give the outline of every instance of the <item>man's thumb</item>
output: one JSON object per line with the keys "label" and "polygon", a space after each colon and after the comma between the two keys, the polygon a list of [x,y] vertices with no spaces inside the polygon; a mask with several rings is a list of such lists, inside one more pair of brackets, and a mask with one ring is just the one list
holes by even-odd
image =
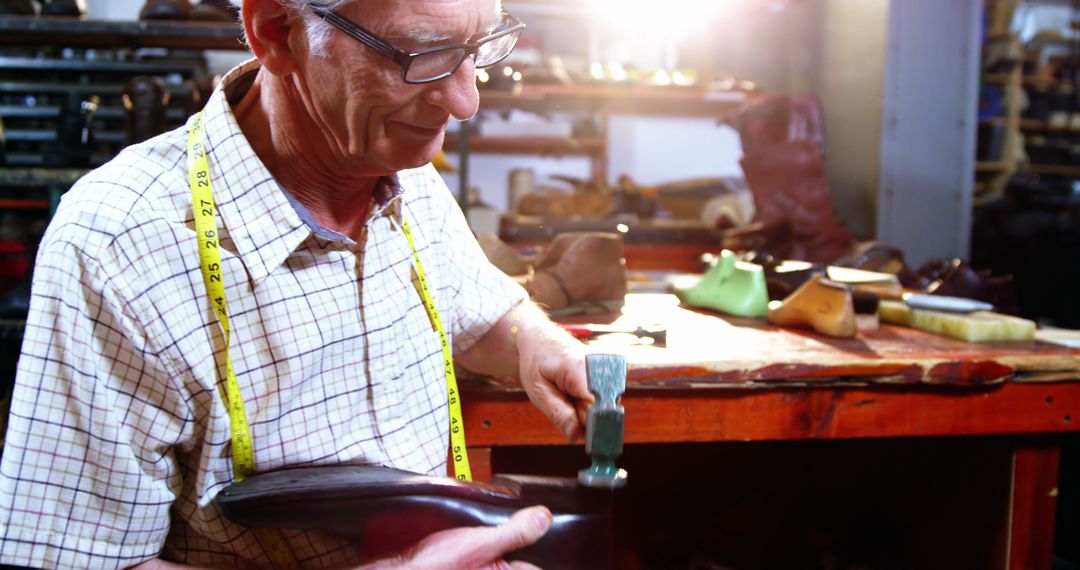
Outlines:
{"label": "man's thumb", "polygon": [[548,509],[542,505],[538,505],[517,511],[507,522],[497,527],[492,546],[503,553],[509,552],[523,548],[536,542],[548,531],[552,523],[552,515]]}

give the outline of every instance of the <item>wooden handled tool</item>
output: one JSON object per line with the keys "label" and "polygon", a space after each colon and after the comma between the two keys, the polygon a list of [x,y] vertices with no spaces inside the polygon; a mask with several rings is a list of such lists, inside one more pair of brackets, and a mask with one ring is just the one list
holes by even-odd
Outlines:
{"label": "wooden handled tool", "polygon": [[587,340],[603,334],[610,334],[615,333],[630,334],[642,338],[651,338],[654,345],[661,346],[666,346],[666,329],[658,327],[650,328],[639,326],[634,329],[630,329],[605,325],[579,325],[563,324],[562,326],[576,338]]}

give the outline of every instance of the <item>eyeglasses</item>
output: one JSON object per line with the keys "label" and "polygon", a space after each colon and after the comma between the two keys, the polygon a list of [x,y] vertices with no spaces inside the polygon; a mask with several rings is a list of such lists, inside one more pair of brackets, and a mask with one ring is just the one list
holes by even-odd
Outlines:
{"label": "eyeglasses", "polygon": [[401,67],[403,80],[413,85],[437,81],[453,75],[467,57],[473,57],[477,68],[487,67],[495,64],[507,57],[514,49],[525,24],[504,10],[501,23],[491,34],[464,44],[454,44],[434,47],[412,52],[407,52],[393,46],[374,34],[334,10],[315,8],[314,12],[328,23],[382,55],[393,60]]}

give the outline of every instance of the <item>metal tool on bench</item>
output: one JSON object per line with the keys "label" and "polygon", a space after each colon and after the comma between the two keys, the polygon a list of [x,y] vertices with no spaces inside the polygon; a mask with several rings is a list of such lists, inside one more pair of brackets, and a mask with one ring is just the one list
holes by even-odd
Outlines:
{"label": "metal tool on bench", "polygon": [[560,325],[576,338],[586,340],[605,334],[629,334],[643,339],[647,338],[652,339],[654,346],[665,346],[667,329],[662,327],[648,327],[638,326],[632,329],[624,327],[609,325],[585,324],[565,324]]}
{"label": "metal tool on bench", "polygon": [[626,362],[620,355],[587,355],[586,366],[589,389],[597,398],[587,414],[586,447],[593,465],[579,473],[578,478],[496,475],[490,483],[468,482],[446,477],[434,477],[385,467],[349,465],[296,468],[254,475],[221,491],[215,500],[227,518],[244,526],[313,529],[354,540],[367,557],[378,558],[401,551],[434,532],[462,526],[497,525],[507,521],[517,509],[544,503],[554,514],[551,528],[537,543],[507,555],[507,560],[522,560],[543,568],[600,569],[613,567],[614,540],[610,512],[613,489],[626,485],[626,472],[613,464],[622,451],[624,414],[617,401],[625,386]]}

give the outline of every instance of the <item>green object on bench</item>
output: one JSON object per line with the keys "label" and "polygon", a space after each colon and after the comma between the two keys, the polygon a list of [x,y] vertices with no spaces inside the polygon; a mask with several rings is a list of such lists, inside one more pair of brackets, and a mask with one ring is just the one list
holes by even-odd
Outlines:
{"label": "green object on bench", "polygon": [[615,466],[615,460],[623,451],[624,421],[625,413],[618,400],[625,389],[627,363],[622,356],[610,354],[592,354],[586,356],[586,368],[588,387],[597,400],[588,409],[586,432],[586,451],[592,458],[591,466],[578,472],[578,482],[588,487],[611,488],[621,487],[626,484],[627,472]]}
{"label": "green object on bench", "polygon": [[759,318],[765,317],[769,299],[764,271],[760,265],[739,261],[734,253],[725,249],[711,268],[694,285],[674,286],[674,291],[681,301],[688,306],[716,310],[736,316]]}

